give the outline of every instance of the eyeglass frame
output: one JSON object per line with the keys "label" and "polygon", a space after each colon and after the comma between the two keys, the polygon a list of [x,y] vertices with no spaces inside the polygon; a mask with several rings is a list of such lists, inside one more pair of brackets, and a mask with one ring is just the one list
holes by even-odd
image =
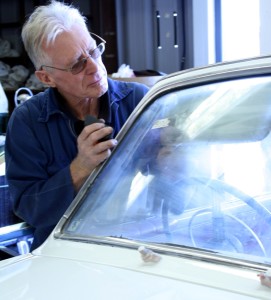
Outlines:
{"label": "eyeglass frame", "polygon": [[[85,69],[87,60],[91,57],[94,59],[96,59],[100,57],[103,53],[105,49],[105,47],[106,41],[95,33],[90,32],[90,35],[92,35],[98,38],[102,41],[98,46],[88,53],[87,57],[85,57],[76,62],[72,67],[68,68],[59,68],[51,66],[45,65],[41,65],[40,69],[41,71],[44,67],[46,68],[50,68],[62,71],[69,72],[74,75],[76,75],[83,71]],[[73,73],[73,69],[76,64],[82,64],[82,68],[81,70],[75,73]],[[95,57],[92,56],[95,50],[96,50],[102,47],[102,50],[99,50],[99,56]]]}

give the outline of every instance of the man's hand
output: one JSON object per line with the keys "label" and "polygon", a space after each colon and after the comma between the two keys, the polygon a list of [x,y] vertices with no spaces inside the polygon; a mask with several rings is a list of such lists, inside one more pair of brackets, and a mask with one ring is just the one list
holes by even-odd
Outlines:
{"label": "man's hand", "polygon": [[76,157],[72,162],[70,166],[71,174],[74,186],[77,192],[78,191],[87,178],[94,169],[111,155],[111,150],[117,145],[117,141],[115,139],[103,140],[106,137],[113,133],[113,128],[105,125],[104,123],[93,123],[86,126],[78,137],[77,141],[78,153]]}

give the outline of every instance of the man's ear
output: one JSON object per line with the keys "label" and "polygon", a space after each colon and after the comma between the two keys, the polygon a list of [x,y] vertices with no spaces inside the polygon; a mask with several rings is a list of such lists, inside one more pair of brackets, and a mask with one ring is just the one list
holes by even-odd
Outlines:
{"label": "man's ear", "polygon": [[56,86],[53,79],[52,78],[47,71],[43,70],[39,70],[35,71],[35,74],[38,79],[43,83],[46,85],[51,86],[49,87],[54,87]]}

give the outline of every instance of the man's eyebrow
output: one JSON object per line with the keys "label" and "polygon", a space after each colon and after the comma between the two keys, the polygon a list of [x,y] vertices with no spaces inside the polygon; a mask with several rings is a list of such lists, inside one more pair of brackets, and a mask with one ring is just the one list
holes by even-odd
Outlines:
{"label": "man's eyebrow", "polygon": [[96,47],[94,45],[94,48],[90,46],[88,46],[84,49],[81,49],[81,53],[75,57],[71,63],[72,65],[73,63],[78,61],[84,57],[86,53],[90,53],[88,52],[92,50]]}

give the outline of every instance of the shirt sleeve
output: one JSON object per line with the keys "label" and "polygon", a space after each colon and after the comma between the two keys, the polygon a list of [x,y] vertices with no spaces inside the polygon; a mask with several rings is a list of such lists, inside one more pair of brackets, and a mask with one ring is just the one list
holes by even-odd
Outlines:
{"label": "shirt sleeve", "polygon": [[75,194],[72,182],[69,166],[69,162],[56,159],[51,153],[50,146],[48,141],[48,151],[45,150],[43,142],[46,132],[38,132],[26,111],[28,110],[19,107],[12,115],[9,121],[7,131],[5,148],[6,164],[6,174],[9,186],[10,193],[15,213],[26,222],[35,227],[46,227],[56,225],[59,220],[74,198]]}

